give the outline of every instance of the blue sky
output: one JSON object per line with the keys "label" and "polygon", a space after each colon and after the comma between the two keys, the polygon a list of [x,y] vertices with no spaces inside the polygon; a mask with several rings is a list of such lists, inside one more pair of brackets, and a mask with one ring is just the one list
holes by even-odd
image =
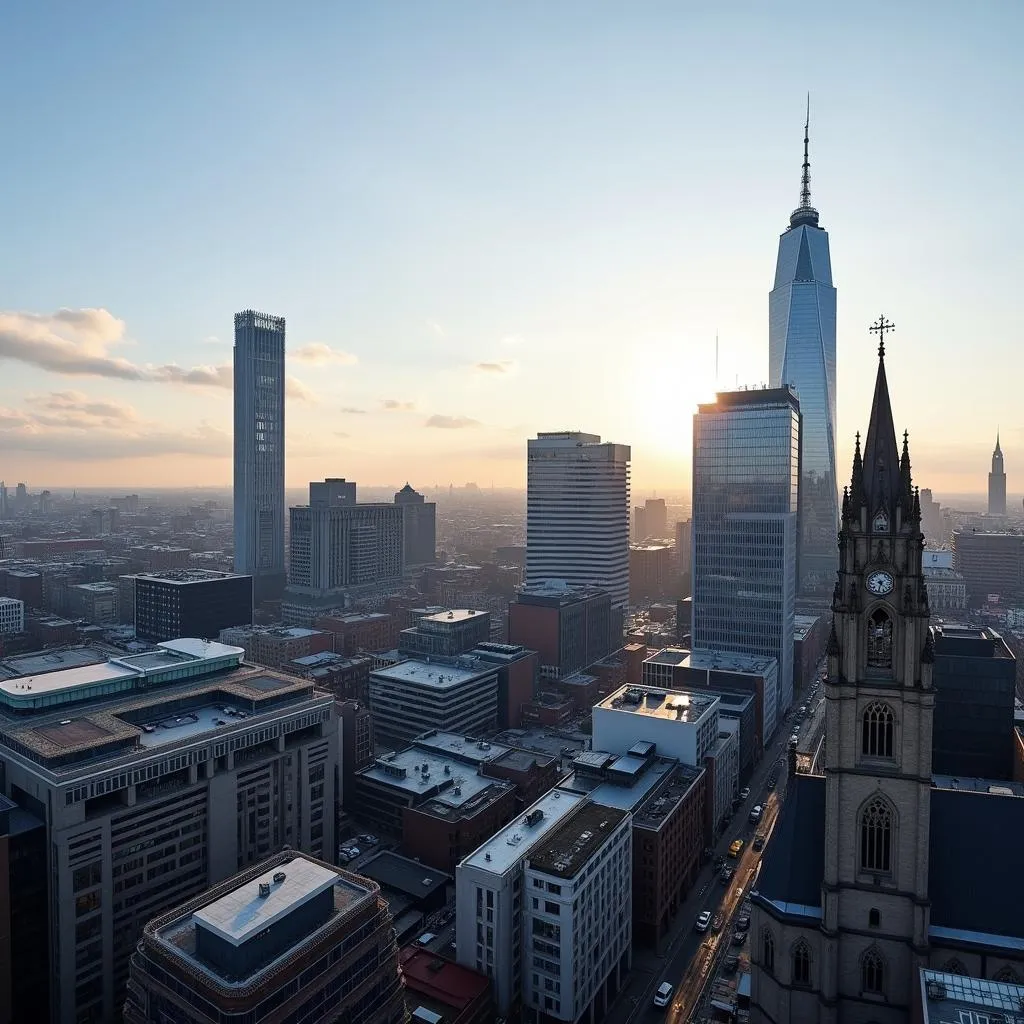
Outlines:
{"label": "blue sky", "polygon": [[524,483],[525,438],[538,429],[582,428],[633,445],[635,491],[688,487],[691,412],[714,388],[714,332],[720,332],[720,383],[759,383],[767,374],[767,303],[778,237],[798,199],[804,94],[812,92],[812,195],[830,235],[838,304],[840,465],[869,412],[874,346],[865,329],[883,311],[897,324],[888,362],[896,422],[910,429],[918,481],[942,492],[980,489],[998,424],[1013,492],[1024,436],[1020,407],[1019,251],[1024,219],[1020,197],[1023,8],[1003,3],[808,5],[569,2],[139,2],[10,4],[2,16],[0,204],[0,477],[40,484],[218,484],[230,481],[230,390],[224,387],[233,311],[253,306],[289,319],[289,484],[334,474],[372,483]]}

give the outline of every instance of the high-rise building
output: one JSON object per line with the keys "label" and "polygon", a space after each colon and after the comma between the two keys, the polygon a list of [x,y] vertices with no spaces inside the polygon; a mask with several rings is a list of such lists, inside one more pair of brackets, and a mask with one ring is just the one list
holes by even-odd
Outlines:
{"label": "high-rise building", "polygon": [[277,1024],[284,1021],[402,1024],[408,1021],[391,914],[376,882],[333,867],[330,863],[285,851],[232,877],[147,923],[131,961],[131,974],[123,1018],[126,1024],[224,1024],[229,1021],[245,1021],[249,1024]]}
{"label": "high-rise building", "polygon": [[405,562],[407,566],[431,564],[436,560],[436,503],[426,502],[424,496],[407,484],[393,496],[395,504],[402,506],[404,514]]}
{"label": "high-rise building", "polygon": [[764,735],[770,736],[791,702],[796,575],[801,419],[799,402],[789,388],[745,390],[719,393],[716,402],[700,405],[693,426],[693,604],[692,642],[694,651],[738,652],[777,659],[777,692],[764,691]]}
{"label": "high-rise building", "polygon": [[963,529],[953,535],[954,551],[954,567],[964,580],[968,606],[977,608],[989,601],[990,595],[999,603],[1013,603],[1024,599],[1024,535],[1012,533],[986,533]]}
{"label": "high-rise building", "polygon": [[234,372],[234,555],[236,573],[251,575],[256,603],[280,596],[285,584],[285,319],[247,310],[235,315]]}
{"label": "high-rise building", "polygon": [[181,639],[160,644],[157,650],[0,681],[0,747],[5,795],[46,823],[50,879],[49,948],[51,1024],[114,1020],[123,1003],[130,958],[147,921],[287,844],[321,858],[334,853],[334,783],[339,752],[333,695],[316,691],[312,682],[241,664],[242,650],[215,642]]}
{"label": "high-rise building", "polygon": [[652,498],[645,501],[645,516],[648,535],[654,538],[663,539],[667,536],[667,509],[665,499],[661,498]]}
{"label": "high-rise building", "polygon": [[830,592],[838,563],[835,541],[838,528],[837,476],[834,433],[836,417],[836,292],[833,288],[828,233],[819,226],[819,212],[811,205],[808,148],[808,123],[805,127],[803,172],[799,205],[790,218],[790,226],[780,237],[774,285],[769,297],[769,339],[770,387],[791,388],[798,397],[803,418],[803,457],[800,487],[800,589],[806,592]]}
{"label": "high-rise building", "polygon": [[223,629],[252,623],[253,577],[202,569],[179,569],[137,575],[134,579],[134,601],[136,634],[138,638],[158,642],[184,637],[216,639]]}
{"label": "high-rise building", "polygon": [[988,477],[988,515],[1006,516],[1006,479],[1003,456],[1001,449],[998,433],[997,438],[991,461],[991,470]]}
{"label": "high-rise building", "polygon": [[629,600],[629,531],[630,447],[625,445],[601,442],[600,436],[577,432],[548,432],[528,441],[527,492],[527,585],[562,579],[573,585],[594,584],[610,591],[613,608],[623,608]]}

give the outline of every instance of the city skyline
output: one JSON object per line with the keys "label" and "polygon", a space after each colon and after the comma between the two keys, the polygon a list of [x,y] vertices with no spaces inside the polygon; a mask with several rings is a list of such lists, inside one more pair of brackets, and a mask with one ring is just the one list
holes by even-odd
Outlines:
{"label": "city skyline", "polygon": [[[849,462],[857,412],[870,392],[864,329],[883,307],[900,328],[890,344],[889,369],[915,449],[915,478],[938,493],[984,494],[993,434],[1000,429],[1012,497],[1023,439],[1012,376],[991,369],[1014,359],[1013,226],[1022,219],[1012,180],[1019,143],[1005,131],[1021,81],[1012,50],[1022,15],[991,6],[982,20],[951,7],[862,8],[855,20],[828,12],[800,13],[799,31],[844,44],[810,49],[798,63],[786,57],[796,24],[753,12],[737,27],[726,14],[681,12],[664,5],[580,18],[580,4],[455,12],[431,4],[397,20],[376,8],[318,6],[316,34],[305,19],[227,6],[192,20],[159,3],[118,18],[118,33],[100,32],[105,19],[59,3],[58,25],[31,8],[8,15],[13,55],[0,74],[20,103],[0,116],[10,153],[0,179],[5,245],[0,261],[0,476],[74,486],[229,486],[231,477],[230,318],[235,310],[256,306],[289,319],[287,486],[339,473],[373,484],[456,480],[524,487],[527,438],[538,431],[582,428],[633,446],[635,498],[653,489],[687,489],[691,415],[715,390],[715,330],[720,335],[719,386],[768,381],[767,304],[778,232],[798,196],[804,92],[812,91],[814,199],[833,241],[833,270],[843,292],[838,319],[837,460]],[[273,37],[281,80],[233,85],[252,49]],[[980,181],[1000,223],[974,214]],[[46,55],[49,72],[36,89],[18,89]]]}

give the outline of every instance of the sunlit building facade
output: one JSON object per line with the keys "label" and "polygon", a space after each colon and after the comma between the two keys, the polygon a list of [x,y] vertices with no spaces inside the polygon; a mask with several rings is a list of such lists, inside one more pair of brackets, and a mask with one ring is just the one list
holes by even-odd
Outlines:
{"label": "sunlit building facade", "polygon": [[764,734],[769,737],[792,700],[792,680],[801,424],[799,401],[789,389],[759,389],[718,393],[716,402],[700,405],[693,424],[693,614],[692,643],[696,652],[735,652],[774,658],[778,664],[776,693],[764,693]]}
{"label": "sunlit building facade", "polygon": [[828,233],[819,226],[819,212],[811,206],[807,132],[806,127],[801,203],[791,216],[789,227],[780,238],[774,286],[769,296],[769,382],[772,387],[790,387],[798,397],[803,418],[800,502],[799,585],[802,592],[831,592],[838,564],[836,541],[838,526],[838,503],[834,430],[836,418],[836,291],[832,283]]}

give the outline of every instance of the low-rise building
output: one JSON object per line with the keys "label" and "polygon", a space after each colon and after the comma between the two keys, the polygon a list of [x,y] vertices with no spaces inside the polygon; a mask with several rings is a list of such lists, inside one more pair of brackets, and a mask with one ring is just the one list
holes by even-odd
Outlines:
{"label": "low-rise building", "polygon": [[497,668],[471,659],[446,659],[430,662],[411,659],[371,671],[369,681],[369,700],[379,741],[405,746],[425,731],[437,729],[478,736],[494,730],[497,724]]}
{"label": "low-rise building", "polygon": [[73,585],[68,588],[68,611],[74,616],[96,625],[111,625],[119,623],[119,591],[115,584],[108,582],[92,582]]}
{"label": "low-rise building", "polygon": [[278,669],[295,659],[326,652],[333,653],[334,636],[326,631],[301,627],[263,626],[246,625],[227,628],[221,631],[220,638],[222,642],[241,647],[245,652],[246,660],[269,668]]}
{"label": "low-rise building", "polygon": [[18,599],[5,597],[0,597],[0,634],[14,634],[23,632],[25,627],[24,603]]}
{"label": "low-rise building", "polygon": [[536,689],[539,664],[538,653],[517,644],[485,642],[476,645],[467,656],[487,665],[494,666],[497,672],[498,701],[497,712],[498,729],[515,728],[521,726],[524,706],[533,699]]}
{"label": "low-rise building", "polygon": [[485,975],[413,944],[400,950],[399,958],[405,985],[406,1003],[413,1024],[493,1024],[495,1019],[490,982]]}
{"label": "low-rise building", "polygon": [[184,1024],[219,1024],[232,1019],[251,1023],[325,1020],[328,1005],[331,1020],[349,1020],[367,1024],[405,1024],[407,1017],[392,921],[375,882],[338,869],[325,862],[287,851],[253,866],[147,923],[133,958],[123,1018],[126,1024],[158,1024],[171,1020]]}
{"label": "low-rise building", "polygon": [[343,700],[356,700],[364,703],[368,702],[368,688],[370,667],[373,663],[371,658],[360,655],[351,656],[325,651],[296,658],[282,665],[283,670],[315,682],[318,688],[326,690]]}
{"label": "low-rise building", "polygon": [[401,631],[398,641],[398,649],[408,656],[451,657],[468,652],[478,644],[490,640],[490,612],[475,609],[447,609],[441,612],[420,617],[413,626]]}
{"label": "low-rise building", "polygon": [[383,612],[367,612],[318,617],[313,623],[314,628],[331,632],[335,636],[334,652],[350,655],[362,652],[376,652],[390,650],[396,646],[398,635],[398,629],[394,618],[391,614]]}

